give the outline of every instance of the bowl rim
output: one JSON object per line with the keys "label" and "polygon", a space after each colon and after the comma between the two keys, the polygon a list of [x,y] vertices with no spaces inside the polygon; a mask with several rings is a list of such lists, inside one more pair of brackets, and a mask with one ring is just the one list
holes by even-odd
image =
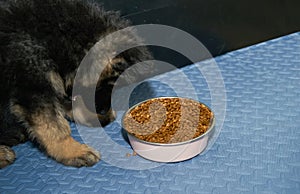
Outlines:
{"label": "bowl rim", "polygon": [[[165,96],[161,96],[163,97],[156,97],[147,99],[142,101],[135,104],[131,107],[123,114],[122,121],[121,123],[122,127],[126,133],[128,135],[129,135],[136,140],[142,143],[157,146],[176,146],[191,143],[199,140],[203,138],[213,131],[213,130],[215,126],[215,115],[209,106],[206,105],[206,104],[191,98],[183,97],[169,96],[171,97]],[[206,132],[199,136],[195,138],[188,140],[180,142],[172,143],[161,143],[151,142],[140,139],[131,133],[127,131],[125,127],[124,126],[124,119],[127,114],[133,109],[141,104],[150,100],[157,99],[165,99],[167,98],[175,98],[192,100],[193,101],[202,104],[208,108],[213,114],[213,118],[212,116],[211,121],[209,128],[206,131]]]}

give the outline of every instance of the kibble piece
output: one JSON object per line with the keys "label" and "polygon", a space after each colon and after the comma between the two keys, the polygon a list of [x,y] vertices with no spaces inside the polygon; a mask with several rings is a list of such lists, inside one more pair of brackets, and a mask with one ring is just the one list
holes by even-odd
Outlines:
{"label": "kibble piece", "polygon": [[132,155],[130,153],[126,153],[126,157],[130,157]]}
{"label": "kibble piece", "polygon": [[193,139],[201,135],[207,131],[211,125],[213,114],[209,108],[203,104],[193,100],[176,97],[170,98],[164,97],[166,98],[159,98],[151,99],[140,104],[132,109],[124,116],[123,123],[125,129],[131,134],[142,140],[157,143],[174,143],[186,141]]}

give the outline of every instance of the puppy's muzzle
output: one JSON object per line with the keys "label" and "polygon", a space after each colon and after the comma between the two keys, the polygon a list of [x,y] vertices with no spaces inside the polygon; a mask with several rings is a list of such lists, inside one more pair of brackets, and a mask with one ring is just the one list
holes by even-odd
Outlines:
{"label": "puppy's muzzle", "polygon": [[73,117],[74,121],[80,124],[90,127],[104,127],[115,119],[116,115],[115,111],[114,111],[110,108],[107,112],[100,114],[90,111],[86,106],[81,96],[79,95],[75,95],[77,96],[72,97],[73,105],[73,110],[72,108],[73,113]]}

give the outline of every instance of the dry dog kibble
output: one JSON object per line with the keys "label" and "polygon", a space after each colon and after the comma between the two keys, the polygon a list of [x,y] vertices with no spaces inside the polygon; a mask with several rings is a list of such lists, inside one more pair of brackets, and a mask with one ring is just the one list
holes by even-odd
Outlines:
{"label": "dry dog kibble", "polygon": [[137,154],[134,150],[132,154],[130,153],[126,153],[126,157],[136,156]]}
{"label": "dry dog kibble", "polygon": [[196,138],[206,132],[211,125],[213,114],[210,109],[203,104],[190,99],[175,97],[173,98],[159,98],[151,99],[140,104],[127,113],[124,117],[123,123],[124,127],[129,133],[142,140],[150,142],[161,143],[174,143],[186,141]]}

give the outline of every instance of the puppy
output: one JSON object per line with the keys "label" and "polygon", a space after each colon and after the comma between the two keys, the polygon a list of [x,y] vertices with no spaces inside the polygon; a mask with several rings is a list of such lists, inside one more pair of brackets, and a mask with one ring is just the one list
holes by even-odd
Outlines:
{"label": "puppy", "polygon": [[[91,166],[98,162],[100,158],[99,153],[85,144],[81,144],[72,138],[69,124],[67,118],[72,118],[72,103],[71,99],[74,79],[81,61],[92,46],[101,39],[112,32],[128,27],[130,23],[126,20],[121,18],[117,12],[104,11],[102,7],[96,4],[78,0],[13,0],[0,3],[0,100],[0,168],[10,165],[15,159],[15,153],[10,147],[29,140],[35,141],[48,156],[65,165],[78,167],[85,166]],[[105,68],[98,80],[95,96],[97,113],[103,127],[114,119],[110,98],[115,82],[125,69],[136,63],[151,59],[151,55],[146,47],[141,46],[126,50],[113,59],[100,61],[97,65]],[[141,40],[133,31],[129,31],[121,36],[117,44],[124,45],[129,41]],[[117,46],[107,44],[108,49],[112,50]],[[82,87],[90,87],[86,85]]]}

